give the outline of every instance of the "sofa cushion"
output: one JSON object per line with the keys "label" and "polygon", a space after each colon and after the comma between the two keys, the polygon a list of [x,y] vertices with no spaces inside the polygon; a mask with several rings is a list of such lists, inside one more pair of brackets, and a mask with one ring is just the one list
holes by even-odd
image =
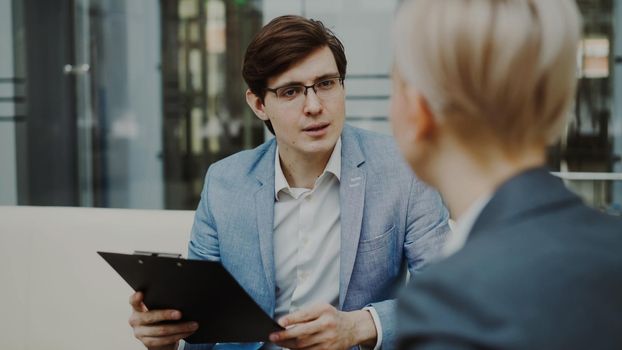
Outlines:
{"label": "sofa cushion", "polygon": [[0,327],[3,335],[0,339],[0,349],[65,349],[145,349],[134,337],[127,322],[130,312],[128,300],[133,291],[95,251],[105,251],[131,253],[136,250],[182,253],[185,257],[194,211],[114,209],[16,206],[0,208],[0,308],[5,316],[0,319]]}

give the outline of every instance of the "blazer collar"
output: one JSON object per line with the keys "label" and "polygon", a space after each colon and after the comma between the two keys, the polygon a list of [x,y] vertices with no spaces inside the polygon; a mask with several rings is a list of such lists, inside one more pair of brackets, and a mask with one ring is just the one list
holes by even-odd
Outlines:
{"label": "blazer collar", "polygon": [[552,175],[546,167],[539,167],[524,171],[505,182],[499,187],[474,223],[469,239],[473,238],[482,232],[498,226],[507,226],[526,217],[544,215],[548,212],[562,206],[581,203],[581,199],[567,189],[559,178]]}
{"label": "blazer collar", "polygon": [[275,305],[275,269],[273,249],[273,243],[274,203],[274,160],[276,148],[276,142],[272,138],[264,147],[260,152],[250,172],[257,180],[257,187],[254,193],[256,222],[259,239],[259,246],[262,263],[267,285],[267,289],[270,296],[271,304],[267,306],[267,311],[273,316]]}
{"label": "blazer collar", "polygon": [[360,136],[352,126],[345,124],[342,133],[341,137],[342,143],[342,174],[343,176],[343,166],[346,165],[351,168],[355,168],[361,166],[365,161],[365,156],[362,149],[361,143]]}
{"label": "blazer collar", "polygon": [[260,185],[265,185],[272,184],[272,187],[274,187],[274,163],[276,148],[276,142],[275,137],[265,143],[259,153],[255,162],[252,166],[250,170],[250,174],[256,178]]}

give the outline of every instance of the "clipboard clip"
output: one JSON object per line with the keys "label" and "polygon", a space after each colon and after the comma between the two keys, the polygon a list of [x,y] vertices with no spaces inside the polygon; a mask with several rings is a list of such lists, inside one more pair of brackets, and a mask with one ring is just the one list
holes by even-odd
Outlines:
{"label": "clipboard clip", "polygon": [[134,251],[133,255],[149,256],[156,257],[176,258],[178,259],[182,258],[182,254],[174,253],[157,252],[145,251]]}

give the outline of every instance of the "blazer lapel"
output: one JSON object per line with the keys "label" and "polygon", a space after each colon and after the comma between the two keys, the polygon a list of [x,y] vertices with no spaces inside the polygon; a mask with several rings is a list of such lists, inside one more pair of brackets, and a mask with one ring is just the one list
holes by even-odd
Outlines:
{"label": "blazer lapel", "polygon": [[366,179],[366,172],[361,166],[365,160],[359,144],[358,140],[352,130],[345,126],[342,135],[342,163],[340,189],[340,204],[341,216],[340,220],[341,230],[340,271],[339,300],[339,307],[342,308],[345,300],[355,261],[357,252],[361,229],[364,206]]}
{"label": "blazer lapel", "polygon": [[259,189],[254,193],[255,205],[255,211],[257,222],[257,228],[259,236],[260,252],[268,288],[268,292],[272,301],[269,312],[274,313],[275,287],[275,271],[273,249],[273,233],[274,211],[274,160],[276,147],[274,141],[257,165],[255,170],[255,174],[259,183]]}

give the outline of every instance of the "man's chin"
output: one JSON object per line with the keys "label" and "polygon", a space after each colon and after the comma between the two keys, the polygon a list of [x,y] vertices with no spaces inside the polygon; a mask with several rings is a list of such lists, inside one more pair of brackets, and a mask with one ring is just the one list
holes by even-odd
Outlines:
{"label": "man's chin", "polygon": [[312,154],[316,154],[320,155],[328,152],[332,152],[336,144],[337,140],[327,139],[329,138],[325,138],[320,140],[315,140],[307,144],[305,148],[305,153]]}

